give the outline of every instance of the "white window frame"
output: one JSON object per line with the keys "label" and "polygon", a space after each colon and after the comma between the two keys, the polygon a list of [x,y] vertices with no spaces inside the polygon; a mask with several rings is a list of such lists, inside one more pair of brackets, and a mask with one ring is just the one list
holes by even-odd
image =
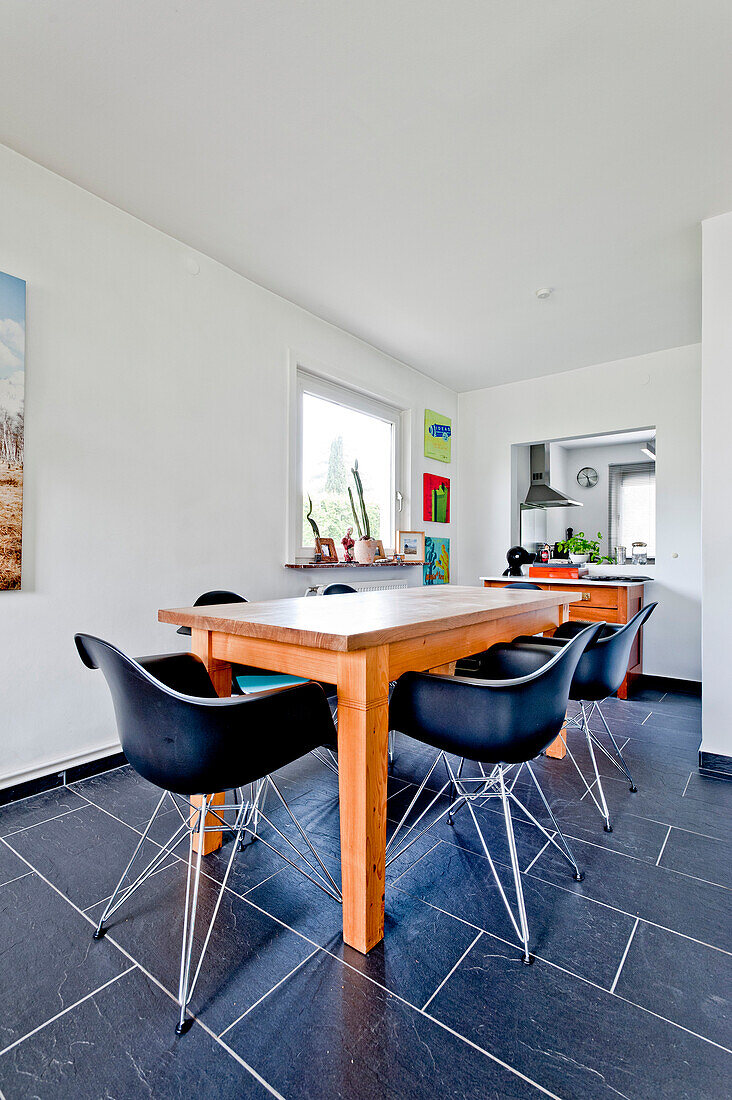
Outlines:
{"label": "white window frame", "polygon": [[[375,397],[340,381],[322,375],[303,365],[299,357],[293,361],[291,416],[290,493],[288,531],[288,545],[294,561],[312,558],[315,551],[314,545],[302,546],[303,471],[302,467],[303,439],[303,395],[307,393],[387,421],[392,425],[391,496],[391,526],[393,534],[405,524],[405,513],[398,508],[398,498],[403,499],[401,487],[404,483],[402,427],[405,411],[387,401]],[[361,465],[366,465],[367,455]],[[391,545],[384,550],[394,550]]]}

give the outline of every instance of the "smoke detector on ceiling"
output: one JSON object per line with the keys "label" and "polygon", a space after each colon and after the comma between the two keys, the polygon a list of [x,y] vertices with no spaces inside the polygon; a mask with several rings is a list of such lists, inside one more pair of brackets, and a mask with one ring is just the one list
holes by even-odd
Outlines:
{"label": "smoke detector on ceiling", "polygon": [[551,295],[554,289],[550,287],[543,287],[536,290],[535,294],[538,299],[543,300],[548,299]]}

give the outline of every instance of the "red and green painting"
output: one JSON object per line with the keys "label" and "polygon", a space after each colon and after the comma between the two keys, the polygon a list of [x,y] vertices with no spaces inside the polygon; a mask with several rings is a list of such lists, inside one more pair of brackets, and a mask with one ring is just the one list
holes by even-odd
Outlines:
{"label": "red and green painting", "polygon": [[427,473],[423,475],[423,521],[450,523],[450,479],[437,475]]}

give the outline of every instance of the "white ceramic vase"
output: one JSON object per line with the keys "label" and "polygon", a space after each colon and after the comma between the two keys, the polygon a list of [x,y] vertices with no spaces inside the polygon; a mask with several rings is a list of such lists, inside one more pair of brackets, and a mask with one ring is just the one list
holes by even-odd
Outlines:
{"label": "white ceramic vase", "polygon": [[569,555],[571,563],[579,565],[582,564],[586,564],[589,559],[589,554],[578,554],[570,553]]}
{"label": "white ceramic vase", "polygon": [[373,564],[375,557],[377,548],[376,539],[364,537],[356,539],[354,547],[354,555],[355,559],[359,564],[366,565]]}

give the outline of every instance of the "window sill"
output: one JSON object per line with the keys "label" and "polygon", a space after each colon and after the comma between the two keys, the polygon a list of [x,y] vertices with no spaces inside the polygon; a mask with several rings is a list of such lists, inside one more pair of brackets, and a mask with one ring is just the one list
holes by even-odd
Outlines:
{"label": "window sill", "polygon": [[381,561],[370,564],[362,564],[355,562],[326,562],[316,563],[312,562],[304,563],[285,563],[284,567],[288,569],[306,570],[319,569],[370,569],[395,568],[423,566],[424,562],[398,562],[386,559]]}

